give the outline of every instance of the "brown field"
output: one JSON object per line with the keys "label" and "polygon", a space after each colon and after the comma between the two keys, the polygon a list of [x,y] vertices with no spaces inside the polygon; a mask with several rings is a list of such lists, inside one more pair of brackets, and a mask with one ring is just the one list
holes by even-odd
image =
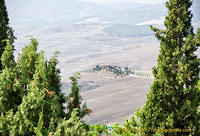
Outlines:
{"label": "brown field", "polygon": [[153,78],[141,77],[132,75],[128,77],[122,78],[118,77],[116,80],[114,74],[110,72],[106,72],[105,71],[101,72],[85,72],[81,73],[81,81],[88,81],[86,80],[94,81],[90,84],[97,84],[100,86],[96,88],[85,92],[82,92],[81,95],[84,99],[84,101],[87,101],[88,108],[91,108],[93,112],[90,116],[85,116],[84,120],[90,123],[98,123],[103,124],[101,123],[112,124],[116,122],[117,122],[122,125],[122,124],[125,120],[127,118],[131,117],[133,115],[137,108],[139,108],[144,105],[148,91],[153,80]]}

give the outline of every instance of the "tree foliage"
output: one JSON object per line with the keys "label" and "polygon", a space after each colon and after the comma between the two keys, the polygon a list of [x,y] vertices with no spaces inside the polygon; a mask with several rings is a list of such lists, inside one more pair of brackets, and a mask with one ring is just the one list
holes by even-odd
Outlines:
{"label": "tree foliage", "polygon": [[49,130],[54,131],[57,125],[66,115],[64,109],[63,103],[66,101],[63,93],[61,92],[60,73],[59,69],[55,68],[58,62],[56,52],[54,55],[49,61],[44,58],[44,52],[37,53],[37,41],[33,38],[30,45],[25,47],[22,51],[22,54],[20,54],[17,62],[14,61],[13,50],[11,45],[8,41],[4,52],[2,56],[2,64],[4,68],[0,76],[0,108],[1,116],[0,120],[2,120],[0,127],[0,135],[12,134],[13,135],[34,135],[37,130],[41,130],[42,135],[48,134]]}
{"label": "tree foliage", "polygon": [[157,63],[157,67],[153,67],[153,73],[155,78],[148,95],[147,100],[145,106],[140,109],[137,113],[139,120],[139,125],[140,129],[146,129],[150,128],[155,130],[162,129],[166,130],[169,129],[192,129],[194,132],[167,132],[147,131],[140,133],[143,135],[188,135],[193,133],[193,135],[198,135],[198,119],[197,108],[199,104],[200,96],[197,85],[199,78],[199,60],[195,54],[195,52],[200,44],[199,39],[200,32],[199,29],[196,35],[193,32],[193,28],[191,24],[192,16],[190,9],[192,2],[189,0],[169,0],[169,2],[166,2],[166,6],[168,9],[168,15],[165,19],[166,30],[161,30],[157,28],[152,28],[153,31],[155,31],[155,35],[160,41],[160,54]]}
{"label": "tree foliage", "polygon": [[116,136],[114,135],[121,136],[136,136],[138,135],[137,124],[133,115],[129,120],[127,118],[126,121],[124,123],[124,127],[122,127],[117,123],[115,123],[112,127],[114,128],[114,132],[113,135]]}
{"label": "tree foliage", "polygon": [[3,54],[1,58],[2,65],[4,68],[2,71],[1,75],[0,73],[0,111],[3,116],[8,110],[13,109],[15,112],[17,109],[17,107],[20,103],[20,98],[19,100],[20,95],[20,91],[18,82],[17,80],[18,76],[16,68],[16,63],[14,60],[13,49],[9,41],[7,39],[7,45]]}
{"label": "tree foliage", "polygon": [[65,120],[60,124],[58,126],[54,135],[55,136],[88,136],[88,130],[85,125],[80,119],[79,113],[79,109],[73,109],[72,114],[71,112],[71,116],[69,120]]}
{"label": "tree foliage", "polygon": [[102,124],[92,124],[90,125],[89,126],[89,130],[88,135],[91,136],[99,136],[107,134],[106,133],[107,125],[105,124],[100,125]]}

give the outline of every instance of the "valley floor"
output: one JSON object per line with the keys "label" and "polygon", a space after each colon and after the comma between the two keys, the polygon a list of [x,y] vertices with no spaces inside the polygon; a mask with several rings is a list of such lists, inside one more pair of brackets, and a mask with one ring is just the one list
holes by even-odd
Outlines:
{"label": "valley floor", "polygon": [[110,72],[100,73],[102,72],[84,72],[86,73],[81,73],[81,80],[90,80],[94,79],[92,83],[93,84],[97,84],[100,86],[96,88],[88,91],[82,92],[81,95],[83,98],[87,103],[88,108],[91,108],[93,112],[90,116],[85,116],[84,120],[90,123],[98,123],[102,124],[105,123],[109,125],[109,124],[113,124],[117,121],[121,126],[125,120],[125,119],[129,118],[133,115],[137,108],[139,108],[145,104],[146,96],[151,85],[153,80],[153,78],[145,77],[141,77],[133,75],[125,78],[119,78],[115,79],[114,75]]}

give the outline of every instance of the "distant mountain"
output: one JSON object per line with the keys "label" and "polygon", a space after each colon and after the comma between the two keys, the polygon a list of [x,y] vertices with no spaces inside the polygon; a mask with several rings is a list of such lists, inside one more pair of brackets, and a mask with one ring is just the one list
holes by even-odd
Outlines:
{"label": "distant mountain", "polygon": [[58,24],[70,24],[83,21],[88,18],[93,18],[98,17],[100,22],[108,22],[111,24],[134,24],[146,21],[164,16],[166,12],[166,9],[164,3],[155,5],[149,5],[129,3],[101,4],[83,1],[73,0],[41,0],[17,0],[15,1],[11,0],[7,0],[6,2],[8,9],[10,20],[11,25],[16,26],[21,26],[19,27],[25,26],[32,27],[39,26],[39,27],[43,26],[47,26]]}
{"label": "distant mountain", "polygon": [[[21,26],[32,27],[37,27],[49,26],[57,24],[70,24],[83,21],[89,18],[99,18],[98,22],[109,22],[111,25],[116,24],[131,24],[131,25],[151,20],[158,19],[167,15],[167,10],[165,6],[164,2],[148,5],[129,2],[124,3],[106,4],[100,4],[91,2],[76,0],[27,0],[7,0],[6,2],[9,14],[10,22],[12,26],[23,27]],[[194,22],[200,22],[199,8],[200,10],[200,0],[193,0],[193,7],[192,7],[194,15]]]}
{"label": "distant mountain", "polygon": [[133,25],[119,24],[115,24],[117,25],[113,25],[108,27],[104,29],[104,32],[109,33],[107,34],[121,37],[131,37],[144,36],[148,36],[153,34],[154,33],[150,30],[150,26],[148,25],[140,25],[142,26],[137,25]]}

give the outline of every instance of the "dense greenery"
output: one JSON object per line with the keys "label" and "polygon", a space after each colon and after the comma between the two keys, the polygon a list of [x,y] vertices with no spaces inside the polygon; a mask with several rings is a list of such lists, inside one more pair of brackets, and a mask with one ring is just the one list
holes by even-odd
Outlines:
{"label": "dense greenery", "polygon": [[155,78],[150,91],[147,97],[146,104],[137,113],[139,121],[138,127],[141,129],[151,128],[157,130],[161,129],[165,130],[170,129],[192,129],[192,132],[174,132],[152,131],[144,131],[141,135],[181,135],[181,136],[190,134],[197,135],[200,133],[199,128],[199,118],[197,110],[200,100],[200,92],[198,91],[199,69],[199,60],[195,54],[195,52],[200,44],[200,31],[199,29],[196,35],[193,32],[193,28],[191,24],[192,15],[190,9],[192,2],[189,0],[171,0],[165,4],[168,9],[168,15],[165,21],[166,30],[161,30],[152,27],[152,30],[156,32],[155,36],[160,40],[160,54],[158,58],[158,64],[156,68],[154,66],[153,71]]}
{"label": "dense greenery", "polygon": [[87,136],[88,132],[88,130],[85,124],[80,120],[79,109],[73,109],[73,113],[72,111],[71,116],[68,120],[65,120],[60,124],[58,126],[55,133],[55,136]]}
{"label": "dense greenery", "polygon": [[[60,77],[59,75],[60,71],[56,68],[57,62],[56,53],[49,61],[44,59],[44,52],[37,53],[37,41],[33,39],[30,45],[25,47],[22,52],[17,62],[14,61],[13,50],[11,45],[7,40],[7,45],[1,59],[4,68],[0,76],[0,108],[1,116],[0,120],[5,120],[0,122],[0,135],[31,135],[35,134],[34,130],[37,126],[39,119],[40,114],[45,115],[42,119],[43,121],[43,134],[48,131],[49,127],[52,129],[50,122],[56,123],[65,117],[65,114],[63,104],[65,101],[64,95],[61,91]],[[7,125],[11,123],[13,125]]]}

